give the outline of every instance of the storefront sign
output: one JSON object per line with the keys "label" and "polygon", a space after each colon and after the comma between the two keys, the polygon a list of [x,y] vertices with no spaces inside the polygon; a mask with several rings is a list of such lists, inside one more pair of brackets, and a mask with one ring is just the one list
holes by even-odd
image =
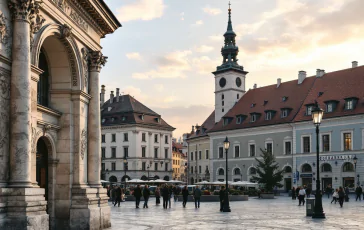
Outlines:
{"label": "storefront sign", "polygon": [[311,178],[312,176],[312,174],[306,174],[302,173],[300,176],[302,177],[300,178]]}
{"label": "storefront sign", "polygon": [[320,156],[320,161],[324,161],[337,160],[350,160],[355,157],[353,156],[355,155],[335,155],[333,156]]}

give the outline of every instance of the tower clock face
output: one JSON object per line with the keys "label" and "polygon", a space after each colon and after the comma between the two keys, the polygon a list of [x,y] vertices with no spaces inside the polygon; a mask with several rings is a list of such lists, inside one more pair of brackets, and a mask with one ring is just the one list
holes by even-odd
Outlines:
{"label": "tower clock face", "polygon": [[224,77],[220,79],[219,84],[222,89],[226,84],[226,80]]}
{"label": "tower clock face", "polygon": [[238,76],[236,79],[236,83],[237,87],[240,87],[242,83],[240,78]]}

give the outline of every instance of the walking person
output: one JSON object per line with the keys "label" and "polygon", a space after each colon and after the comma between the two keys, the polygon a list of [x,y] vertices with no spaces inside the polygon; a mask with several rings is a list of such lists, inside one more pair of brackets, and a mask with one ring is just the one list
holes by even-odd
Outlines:
{"label": "walking person", "polygon": [[163,200],[163,208],[166,209],[167,209],[168,205],[168,201],[170,196],[168,187],[166,186],[168,185],[163,185],[163,187],[161,191]]}
{"label": "walking person", "polygon": [[178,186],[176,186],[176,192],[175,190],[174,198],[175,202],[178,202],[178,196],[179,196],[181,192],[181,188]]}
{"label": "walking person", "polygon": [[171,184],[168,188],[169,193],[168,202],[169,208],[171,208],[171,199],[174,194],[173,193],[173,189]]}
{"label": "walking person", "polygon": [[186,205],[188,198],[189,192],[187,186],[184,186],[184,188],[182,190],[183,204],[184,209],[186,206]]}
{"label": "walking person", "polygon": [[356,195],[356,201],[359,199],[360,202],[361,200],[362,189],[361,186],[358,185],[355,191]]}
{"label": "walking person", "polygon": [[336,205],[336,201],[337,202],[339,197],[338,193],[338,189],[336,189],[333,194],[333,198],[331,202],[331,204],[334,200],[335,202]]}
{"label": "walking person", "polygon": [[349,202],[349,189],[350,188],[346,187],[344,193],[345,191],[345,202]]}
{"label": "walking person", "polygon": [[156,205],[159,205],[160,204],[160,200],[161,194],[159,186],[156,188],[155,194],[156,200]]}
{"label": "walking person", "polygon": [[311,192],[312,190],[310,186],[308,186],[305,191],[306,191],[306,197],[309,198],[310,198]]}
{"label": "walking person", "polygon": [[140,200],[141,196],[142,198],[142,191],[139,184],[138,186],[137,184],[137,186],[134,190],[133,194],[135,198],[136,202],[136,207],[138,210],[140,202]]}
{"label": "walking person", "polygon": [[325,190],[326,195],[327,193],[328,198],[330,198],[330,196],[332,193],[332,189],[330,184],[328,185],[327,186]]}
{"label": "walking person", "polygon": [[222,186],[219,192],[220,204],[220,212],[224,211],[223,210],[224,203],[225,193],[225,186]]}
{"label": "walking person", "polygon": [[298,196],[299,200],[299,207],[301,204],[301,202],[304,206],[305,202],[305,197],[306,193],[304,188],[302,186],[299,191],[299,198]]}
{"label": "walking person", "polygon": [[118,185],[115,190],[115,200],[114,205],[115,207],[117,203],[118,205],[119,208],[120,206],[121,198],[121,194],[122,192],[120,187]]}
{"label": "walking person", "polygon": [[115,194],[116,186],[112,186],[111,190],[110,194],[111,192],[111,196],[112,204],[116,203],[115,202]]}
{"label": "walking person", "polygon": [[345,199],[345,194],[344,189],[340,186],[339,190],[338,191],[339,199],[339,203],[341,208],[343,207],[344,197]]}
{"label": "walking person", "polygon": [[196,187],[193,193],[195,202],[195,208],[200,208],[200,200],[202,193],[199,187],[200,186],[196,186]]}
{"label": "walking person", "polygon": [[296,191],[295,187],[293,187],[291,192],[292,194],[291,193],[292,199],[292,200],[296,200]]}
{"label": "walking person", "polygon": [[299,192],[300,188],[299,185],[296,189],[296,196],[298,199],[299,195]]}
{"label": "walking person", "polygon": [[145,185],[144,189],[143,190],[144,203],[143,208],[148,208],[148,202],[150,195],[150,191],[148,187],[148,185]]}

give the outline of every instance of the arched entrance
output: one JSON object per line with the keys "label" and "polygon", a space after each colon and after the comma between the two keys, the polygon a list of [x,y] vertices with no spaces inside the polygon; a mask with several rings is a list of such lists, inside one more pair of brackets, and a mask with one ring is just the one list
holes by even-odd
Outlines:
{"label": "arched entrance", "polygon": [[164,180],[169,181],[169,176],[164,176]]}
{"label": "arched entrance", "polygon": [[44,188],[45,190],[45,198],[48,202],[48,152],[48,148],[44,139],[40,138],[37,142],[36,153],[36,180],[40,188]]}
{"label": "arched entrance", "polygon": [[110,176],[109,178],[109,182],[117,182],[117,177],[115,176]]}

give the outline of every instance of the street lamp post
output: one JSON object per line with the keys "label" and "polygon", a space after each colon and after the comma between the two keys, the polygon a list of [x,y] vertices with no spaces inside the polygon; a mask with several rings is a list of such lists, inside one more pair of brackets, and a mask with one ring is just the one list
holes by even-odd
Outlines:
{"label": "street lamp post", "polygon": [[[353,161],[355,169],[355,175],[354,180],[355,180],[356,174],[356,166],[358,158],[357,159],[356,154],[353,159]],[[359,179],[356,184],[359,185]],[[355,181],[354,182],[355,185]]]}
{"label": "street lamp post", "polygon": [[147,166],[148,176],[148,182],[150,179],[150,173],[149,175],[151,164],[153,163],[149,162]]}
{"label": "street lamp post", "polygon": [[319,159],[319,128],[323,115],[323,110],[321,109],[316,101],[314,110],[313,108],[312,111],[312,116],[313,122],[316,127],[316,155],[317,161],[316,166],[317,166],[316,187],[315,203],[314,212],[312,218],[325,218],[325,214],[323,210],[322,203],[322,195],[320,189],[320,180]]}
{"label": "street lamp post", "polygon": [[229,204],[229,199],[228,182],[228,151],[230,144],[227,137],[226,138],[224,142],[224,147],[226,154],[226,172],[225,170],[226,176],[226,184],[225,195],[223,208],[223,212],[231,212],[231,210]]}
{"label": "street lamp post", "polygon": [[128,164],[126,156],[125,156],[123,161],[124,163],[124,188],[126,192],[126,172],[128,169]]}

